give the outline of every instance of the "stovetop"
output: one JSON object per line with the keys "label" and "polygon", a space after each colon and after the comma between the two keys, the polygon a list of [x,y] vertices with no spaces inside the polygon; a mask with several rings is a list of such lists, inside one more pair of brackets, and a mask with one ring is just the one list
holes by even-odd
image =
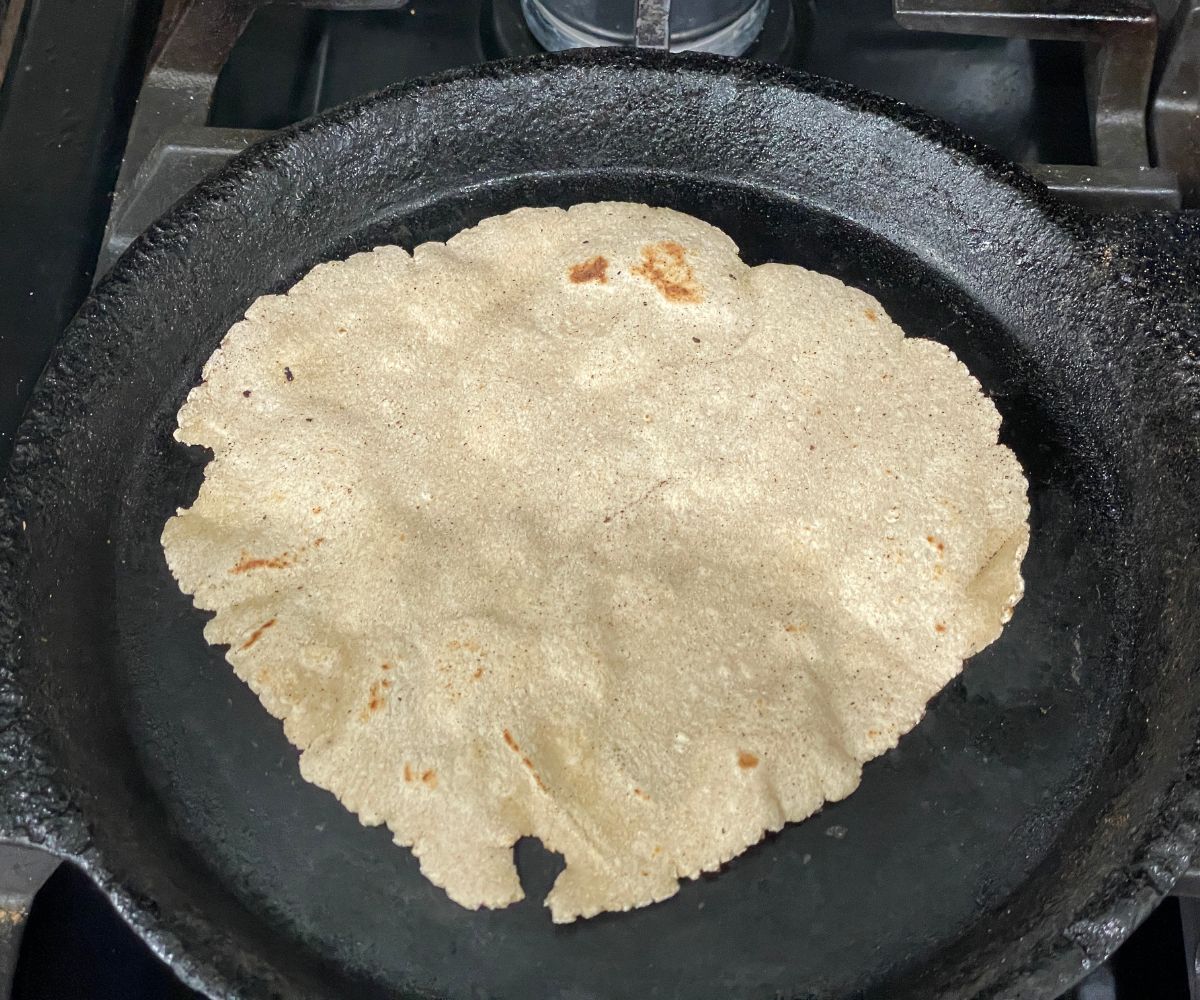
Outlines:
{"label": "stovetop", "polygon": [[[54,0],[0,0],[0,460],[4,467],[27,395],[61,331],[97,275],[103,273],[133,236],[207,171],[264,133],[396,81],[538,49],[512,0],[306,0],[307,6],[262,6],[254,0],[99,0],[77,5]],[[960,0],[772,0],[763,34],[747,57],[798,67],[888,94],[945,118],[1031,169],[1065,196],[1100,212],[1140,213],[1110,223],[1153,244],[1200,235],[1200,213],[1177,209],[1199,203],[1200,132],[1196,89],[1182,85],[1170,41],[1200,43],[1200,3],[1161,0],[1158,13],[1171,30],[1157,31],[1137,0]],[[178,1000],[194,997],[125,927],[82,875],[64,865],[41,889],[31,913],[15,978],[16,1000]],[[1179,896],[1168,900],[1107,963],[1068,995],[1073,1000],[1200,1000],[1187,974],[1200,940],[1200,877],[1188,877]],[[1155,94],[1150,132],[1131,108],[1145,108]]]}

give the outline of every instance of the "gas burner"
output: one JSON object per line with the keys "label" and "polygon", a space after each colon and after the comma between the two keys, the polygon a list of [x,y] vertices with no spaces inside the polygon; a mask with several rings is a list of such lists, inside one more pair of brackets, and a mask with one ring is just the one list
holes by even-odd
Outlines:
{"label": "gas burner", "polygon": [[[1158,16],[1147,0],[1097,5],[1090,0],[1073,0],[1045,9],[1011,0],[895,0],[894,7],[868,1],[817,9],[810,0],[769,0],[763,29],[744,57],[823,73],[906,100],[951,121],[1020,162],[1063,197],[1091,208],[1172,209],[1200,185],[1200,89],[1187,53],[1200,48],[1200,0],[1183,1],[1160,45]],[[128,243],[192,185],[233,154],[280,126],[387,83],[487,60],[542,51],[526,21],[520,0],[462,0],[454,15],[420,0],[396,17],[406,0],[306,0],[305,9],[265,7],[262,0],[192,0],[169,31],[164,31],[138,100],[96,274],[103,275]],[[275,93],[271,80],[262,81],[263,66],[273,67],[293,82],[273,109],[262,109],[260,93]],[[296,50],[280,57],[280,29]],[[224,81],[239,74],[255,82],[226,87]],[[260,19],[271,19],[275,32],[256,32]],[[239,102],[253,113],[236,115]]]}
{"label": "gas burner", "polygon": [[[769,0],[761,31],[741,56],[755,61],[791,64],[799,59],[811,40],[813,21],[812,0]],[[530,55],[546,51],[529,28],[521,0],[484,0],[481,15],[481,32],[484,54],[490,59]]]}

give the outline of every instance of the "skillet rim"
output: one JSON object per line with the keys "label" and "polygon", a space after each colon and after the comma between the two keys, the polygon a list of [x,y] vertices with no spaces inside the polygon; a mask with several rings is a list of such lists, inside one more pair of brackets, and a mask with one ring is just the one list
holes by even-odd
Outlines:
{"label": "skillet rim", "polygon": [[[600,68],[618,72],[675,71],[797,91],[854,114],[879,118],[915,136],[979,174],[982,183],[1002,186],[1051,231],[1057,246],[1079,261],[1086,259],[1088,221],[1080,210],[1061,202],[1024,170],[944,121],[896,101],[826,78],[772,66],[697,54],[672,55],[617,49],[595,49],[490,62],[397,84],[281,130],[242,152],[189,192],[130,246],[73,317],[39,380],[15,437],[13,455],[0,496],[0,772],[7,778],[0,799],[0,838],[45,846],[79,866],[109,898],[126,922],[188,985],[214,996],[234,996],[236,984],[211,961],[186,951],[171,923],[149,900],[136,898],[109,869],[90,834],[84,810],[73,802],[53,761],[50,735],[24,716],[25,691],[20,676],[24,565],[32,554],[23,543],[21,515],[53,481],[55,431],[70,421],[71,404],[85,393],[90,369],[78,360],[96,349],[97,332],[111,331],[123,300],[154,276],[158,256],[186,253],[193,227],[210,204],[236,198],[257,175],[286,166],[287,156],[315,136],[351,125],[385,105],[464,84],[542,75],[562,67]],[[1022,995],[1024,990],[1066,987],[1117,947],[1167,893],[1200,841],[1200,743],[1194,743],[1160,800],[1162,808],[1129,844],[1125,866],[1106,880],[1100,872],[1068,929],[1034,948],[1025,964],[1011,966],[986,986],[986,994]],[[1174,858],[1179,871],[1147,875],[1164,858]],[[1102,937],[1098,950],[1082,945],[1091,930]],[[209,925],[204,947],[220,938]]]}

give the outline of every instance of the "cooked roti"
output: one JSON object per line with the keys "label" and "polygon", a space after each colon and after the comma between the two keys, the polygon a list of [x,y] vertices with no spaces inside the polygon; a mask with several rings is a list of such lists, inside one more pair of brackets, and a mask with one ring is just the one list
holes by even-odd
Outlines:
{"label": "cooked roti", "polygon": [[285,294],[260,297],[221,342],[179,414],[178,440],[213,450],[197,501],[167,522],[162,538],[169,568],[197,607],[215,613],[204,629],[299,749],[302,776],[332,793],[366,825],[385,823],[430,879],[464,907],[503,907],[523,897],[511,847],[522,836],[535,836],[567,863],[546,900],[556,923],[645,905],[674,895],[681,880],[715,870],[771,832],[853,792],[865,762],[894,747],[971,655],[997,637],[1023,592],[1019,568],[1028,543],[1026,483],[1014,454],[998,442],[1000,415],[965,367],[940,343],[906,336],[874,298],[831,277],[788,264],[745,265],[728,235],[692,216],[638,204],[602,203],[515,211],[409,253],[392,245],[315,267]]}

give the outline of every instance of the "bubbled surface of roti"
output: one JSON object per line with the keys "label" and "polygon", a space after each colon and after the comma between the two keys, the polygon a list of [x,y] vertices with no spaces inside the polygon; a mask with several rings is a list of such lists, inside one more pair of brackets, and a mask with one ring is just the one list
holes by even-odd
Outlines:
{"label": "bubbled surface of roti", "polygon": [[1022,593],[1020,564],[1028,542],[1026,483],[1013,452],[996,442],[1001,418],[969,372],[942,344],[905,336],[873,298],[828,276],[782,263],[748,267],[722,231],[675,210],[602,202],[562,209],[520,209],[409,253],[392,245],[315,267],[286,294],[260,297],[225,337],[179,414],[178,440],[213,449],[197,501],[167,522],[162,538],[170,570],[198,607],[216,613],[204,630],[300,749],[303,777],[333,793],[366,824],[384,824],[419,857],[423,873],[464,907],[501,907],[523,897],[511,845],[533,835],[567,862],[546,901],[556,922],[649,904],[856,787],[863,763],[893,747],[970,655],[995,639]]}

